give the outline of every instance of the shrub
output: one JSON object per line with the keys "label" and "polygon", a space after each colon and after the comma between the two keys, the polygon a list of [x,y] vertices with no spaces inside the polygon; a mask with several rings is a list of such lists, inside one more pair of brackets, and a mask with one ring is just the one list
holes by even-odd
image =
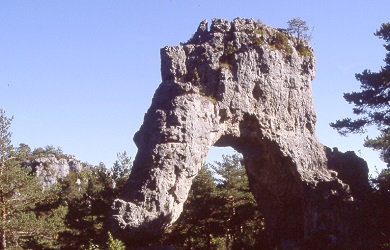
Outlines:
{"label": "shrub", "polygon": [[308,57],[306,56],[312,57],[313,55],[312,51],[310,50],[308,46],[306,46],[301,40],[295,47],[299,55],[303,57]]}
{"label": "shrub", "polygon": [[229,40],[230,41],[227,41],[225,45],[223,54],[220,59],[220,67],[222,68],[226,68],[232,71],[232,61],[234,53],[238,50],[237,49],[233,44],[233,41]]}
{"label": "shrub", "polygon": [[289,44],[288,42],[288,38],[283,33],[279,32],[278,31],[272,39],[271,44],[274,49],[284,51],[286,55],[291,55],[292,51],[292,49]]}
{"label": "shrub", "polygon": [[255,35],[255,36],[252,37],[251,40],[254,45],[260,46],[264,44],[264,40],[262,38]]}
{"label": "shrub", "polygon": [[268,31],[262,27],[254,29],[254,33],[258,35],[264,36],[268,36],[270,35]]}

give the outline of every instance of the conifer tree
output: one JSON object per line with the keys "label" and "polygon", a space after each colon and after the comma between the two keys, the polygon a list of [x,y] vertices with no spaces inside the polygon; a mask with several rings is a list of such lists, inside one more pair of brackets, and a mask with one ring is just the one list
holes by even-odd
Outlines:
{"label": "conifer tree", "polygon": [[216,205],[214,198],[215,190],[215,184],[212,176],[212,172],[208,169],[207,165],[203,165],[197,176],[194,180],[187,200],[184,206],[184,210],[179,219],[167,233],[163,237],[164,244],[175,245],[185,249],[217,249],[218,244],[217,244],[216,239],[218,236],[216,232],[220,231],[219,223],[214,217],[214,213],[219,210]]}
{"label": "conifer tree", "polygon": [[204,165],[193,182],[189,196],[184,206],[184,210],[179,219],[165,236],[164,244],[172,244],[185,249],[263,249],[265,245],[265,231],[263,218],[249,189],[249,185],[242,159],[240,155],[235,154],[231,156],[223,156],[222,161],[211,164]]}
{"label": "conifer tree", "polygon": [[133,162],[132,163],[131,157],[128,156],[126,151],[122,151],[124,152],[118,152],[117,155],[117,159],[114,163],[112,168],[113,178],[115,182],[115,189],[119,191],[122,190],[123,187],[128,178],[131,171]]}
{"label": "conifer tree", "polygon": [[[7,171],[7,167],[8,163],[11,159],[12,148],[11,139],[12,134],[9,130],[11,123],[13,118],[7,118],[4,111],[0,108],[0,177],[2,180]],[[7,224],[6,226],[7,218],[7,194],[5,189],[3,189],[3,184],[1,180],[0,186],[1,184],[0,191],[0,213],[1,217],[0,228],[0,238],[2,245],[1,245],[3,250],[7,249]]]}
{"label": "conifer tree", "polygon": [[225,249],[256,249],[266,242],[261,240],[265,238],[265,229],[264,220],[258,209],[257,204],[250,190],[245,168],[243,164],[243,158],[238,154],[223,156],[222,162],[217,162],[209,167],[214,171],[214,176],[216,183],[216,195],[219,200],[220,212],[218,216],[223,223],[225,239]]}
{"label": "conifer tree", "polygon": [[307,22],[303,20],[300,18],[294,18],[288,21],[288,26],[287,31],[291,33],[292,34],[296,35],[298,39],[298,43],[300,43],[302,39],[309,41],[311,40],[311,35],[307,34],[309,27],[307,26]]}
{"label": "conifer tree", "polygon": [[382,39],[387,43],[384,46],[387,52],[386,56],[384,60],[386,65],[377,72],[372,72],[369,70],[364,70],[361,74],[356,74],[356,78],[360,83],[360,92],[345,93],[344,97],[347,102],[354,104],[353,113],[360,117],[356,119],[346,118],[329,124],[334,128],[342,135],[345,135],[349,133],[365,133],[365,127],[372,125],[376,126],[380,132],[379,136],[375,138],[367,138],[364,145],[379,151],[384,162],[390,167],[390,23],[383,23],[380,29],[376,31],[375,35]]}
{"label": "conifer tree", "polygon": [[13,118],[7,118],[4,111],[0,109],[0,209],[0,223],[1,249],[25,248],[27,244],[39,244],[41,249],[45,245],[52,245],[56,239],[63,226],[63,216],[66,210],[62,207],[48,211],[43,210],[37,211],[37,205],[41,204],[45,200],[50,200],[51,190],[43,190],[42,186],[37,178],[32,174],[31,169],[21,166],[21,161],[17,158],[18,153],[14,149],[11,142],[11,137],[10,126]]}
{"label": "conifer tree", "polygon": [[329,124],[334,128],[342,135],[346,135],[350,133],[365,133],[366,126],[376,126],[380,133],[376,138],[366,138],[364,145],[380,152],[381,159],[387,164],[387,168],[382,170],[377,177],[371,180],[374,187],[373,191],[365,200],[360,211],[361,222],[366,230],[360,235],[364,235],[370,242],[383,243],[386,245],[371,247],[367,247],[367,249],[389,248],[390,244],[390,214],[389,210],[390,202],[390,22],[384,24],[373,34],[385,41],[384,47],[387,52],[384,60],[385,64],[377,73],[366,69],[361,73],[355,75],[356,79],[360,82],[360,92],[345,93],[344,98],[347,102],[354,105],[353,112],[358,118],[354,119],[350,118],[345,118]]}

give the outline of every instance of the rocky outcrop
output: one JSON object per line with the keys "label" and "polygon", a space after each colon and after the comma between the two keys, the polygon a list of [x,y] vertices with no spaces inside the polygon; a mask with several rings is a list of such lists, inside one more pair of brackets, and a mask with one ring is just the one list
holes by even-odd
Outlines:
{"label": "rocky outcrop", "polygon": [[342,216],[352,199],[347,185],[337,178],[337,173],[328,171],[328,160],[324,147],[315,136],[316,117],[312,97],[311,82],[314,77],[314,60],[313,51],[305,41],[300,41],[284,30],[271,28],[253,20],[236,18],[231,22],[221,19],[213,19],[210,30],[206,21],[201,22],[197,31],[189,41],[179,46],[169,46],[161,49],[161,69],[162,81],[153,98],[151,106],[145,116],[143,125],[134,137],[138,150],[131,174],[121,197],[114,202],[111,220],[112,231],[125,240],[137,240],[157,234],[176,221],[182,210],[193,180],[201,167],[211,146],[231,146],[243,155],[251,189],[264,215],[271,243],[289,247],[321,230],[342,239],[346,222]]}
{"label": "rocky outcrop", "polygon": [[366,161],[356,155],[354,151],[341,152],[336,148],[331,149],[326,146],[326,154],[328,161],[328,168],[337,172],[337,177],[345,183],[348,184],[354,197],[357,198],[362,199],[371,191],[371,187],[369,183],[369,169]]}
{"label": "rocky outcrop", "polygon": [[40,157],[32,160],[28,160],[24,161],[22,165],[31,167],[33,171],[36,175],[41,181],[44,188],[45,187],[50,186],[58,183],[58,180],[62,179],[69,175],[70,172],[79,172],[84,169],[91,166],[86,166],[86,164],[74,158],[75,157],[68,156],[58,159],[55,155],[50,154],[45,157]]}

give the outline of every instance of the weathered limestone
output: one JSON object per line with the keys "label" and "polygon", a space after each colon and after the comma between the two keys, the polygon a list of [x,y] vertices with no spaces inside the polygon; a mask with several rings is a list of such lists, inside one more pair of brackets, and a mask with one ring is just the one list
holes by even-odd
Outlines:
{"label": "weathered limestone", "polygon": [[123,239],[138,239],[157,234],[176,221],[182,210],[193,180],[197,174],[211,146],[231,146],[243,155],[252,191],[264,215],[271,242],[278,242],[287,248],[292,244],[321,230],[343,238],[342,228],[346,222],[339,216],[347,207],[348,202],[352,200],[347,186],[337,178],[337,173],[328,171],[328,162],[324,147],[315,136],[316,117],[312,97],[311,82],[314,77],[314,58],[312,50],[305,41],[299,41],[283,30],[274,29],[250,19],[237,18],[230,22],[220,19],[213,19],[209,32],[206,21],[202,21],[195,35],[182,46],[169,46],[161,49],[161,67],[162,81],[153,98],[151,106],[145,116],[143,125],[134,137],[138,150],[132,172],[121,197],[113,203],[112,230]]}
{"label": "weathered limestone", "polygon": [[50,154],[46,156],[48,157],[43,157],[37,158],[31,161],[27,160],[22,163],[23,166],[27,166],[31,167],[36,176],[41,180],[43,187],[47,187],[56,184],[59,180],[64,178],[69,175],[70,172],[79,172],[86,169],[92,167],[74,158],[74,156],[69,155],[65,157],[59,159],[58,160],[54,154]]}
{"label": "weathered limestone", "polygon": [[369,175],[368,177],[369,170],[366,162],[361,158],[356,156],[355,152],[351,151],[348,151],[344,153],[340,152],[337,148],[333,148],[333,150],[326,148],[326,153],[328,161],[328,168],[337,172],[337,177],[345,183],[349,185],[352,194],[354,198],[363,199],[371,191],[371,187],[369,183]]}

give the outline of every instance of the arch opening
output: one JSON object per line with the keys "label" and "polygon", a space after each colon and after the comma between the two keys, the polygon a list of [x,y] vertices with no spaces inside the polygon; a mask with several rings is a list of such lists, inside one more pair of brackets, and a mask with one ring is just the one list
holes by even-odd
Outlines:
{"label": "arch opening", "polygon": [[[206,22],[202,22],[192,40],[180,46],[168,46],[161,50],[161,68],[162,82],[156,92],[151,106],[145,115],[144,122],[134,138],[138,149],[132,172],[120,198],[115,200],[113,206],[113,228],[129,241],[142,235],[157,235],[177,220],[183,210],[183,205],[188,196],[192,182],[199,171],[211,146],[221,147],[230,146],[242,154],[251,190],[264,215],[270,240],[278,244],[288,241],[300,240],[319,229],[318,216],[328,217],[334,213],[323,198],[339,192],[348,198],[348,191],[337,178],[333,178],[327,168],[327,160],[323,146],[315,137],[314,130],[316,119],[311,94],[310,82],[314,76],[314,61],[312,57],[303,57],[296,53],[291,53],[287,61],[283,50],[274,50],[273,39],[256,44],[248,32],[257,36],[258,31],[270,37],[280,35],[280,30],[269,28],[251,20],[238,18],[230,22],[215,18],[209,32]],[[330,220],[324,228],[332,230],[338,225]],[[290,42],[286,46],[294,45],[294,38]],[[231,58],[227,63],[225,59],[227,55]],[[302,66],[309,69],[302,72]]]}
{"label": "arch opening", "polygon": [[232,152],[238,152],[242,157],[242,162],[245,167],[250,189],[265,220],[265,225],[268,236],[267,238],[271,245],[280,244],[285,244],[282,242],[293,242],[301,240],[304,236],[304,216],[303,197],[302,182],[296,166],[292,159],[284,155],[276,143],[265,139],[260,139],[261,135],[253,135],[253,131],[260,131],[250,127],[256,125],[246,122],[245,124],[250,126],[240,126],[240,137],[234,137],[230,135],[220,137],[216,142],[212,148],[212,153],[217,150],[213,148],[227,148],[231,147]]}

